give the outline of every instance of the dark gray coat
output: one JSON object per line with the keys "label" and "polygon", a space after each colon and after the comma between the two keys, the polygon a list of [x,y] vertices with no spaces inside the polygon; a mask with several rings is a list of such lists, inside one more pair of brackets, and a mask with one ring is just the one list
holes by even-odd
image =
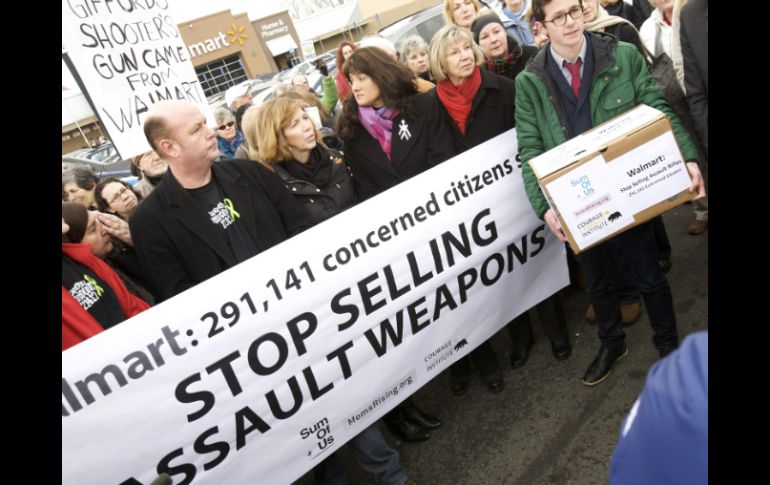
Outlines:
{"label": "dark gray coat", "polygon": [[684,80],[687,100],[697,133],[702,145],[706,158],[708,158],[708,0],[692,0],[681,9],[680,16],[680,34],[684,71]]}
{"label": "dark gray coat", "polygon": [[314,225],[327,219],[354,205],[357,201],[352,179],[347,166],[339,152],[325,149],[318,145],[325,163],[331,164],[331,175],[327,178],[321,178],[317,177],[313,180],[306,180],[294,176],[285,169],[282,163],[276,163],[273,167],[275,172],[283,181],[286,187],[307,211]]}

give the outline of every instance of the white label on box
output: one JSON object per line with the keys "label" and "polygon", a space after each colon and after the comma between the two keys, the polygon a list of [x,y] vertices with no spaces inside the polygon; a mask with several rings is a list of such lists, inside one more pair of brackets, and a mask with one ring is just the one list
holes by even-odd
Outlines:
{"label": "white label on box", "polygon": [[672,132],[667,132],[612,160],[606,168],[606,175],[615,181],[615,197],[622,200],[632,213],[637,213],[653,205],[678,194],[689,187],[691,183],[686,167]]}
{"label": "white label on box", "polygon": [[580,158],[580,154],[585,153],[583,146],[583,135],[579,135],[530,160],[529,163],[536,176],[540,179],[572,163],[576,160]]}
{"label": "white label on box", "polygon": [[591,150],[597,149],[613,140],[621,135],[632,133],[638,129],[647,126],[663,114],[657,109],[641,104],[639,106],[589,131],[584,134],[584,142],[587,148]]}
{"label": "white label on box", "polygon": [[563,168],[581,158],[584,154],[596,151],[622,135],[631,133],[648,125],[662,115],[660,111],[646,105],[642,104],[635,108],[587,132],[575,137],[556,147],[530,160],[529,163],[536,176],[540,179]]}
{"label": "white label on box", "polygon": [[546,189],[559,208],[561,217],[568,227],[577,245],[581,249],[601,239],[634,222],[633,211],[628,208],[624,199],[616,195],[616,184],[609,173],[603,156],[600,155],[547,184]]}

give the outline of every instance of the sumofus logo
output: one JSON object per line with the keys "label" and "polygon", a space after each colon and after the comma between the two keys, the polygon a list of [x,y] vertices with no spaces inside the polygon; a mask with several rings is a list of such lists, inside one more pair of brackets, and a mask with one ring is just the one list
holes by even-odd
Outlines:
{"label": "sumofus logo", "polygon": [[570,186],[577,189],[577,197],[579,200],[583,198],[591,195],[595,192],[595,188],[593,187],[588,175],[582,175],[581,177],[570,180]]}

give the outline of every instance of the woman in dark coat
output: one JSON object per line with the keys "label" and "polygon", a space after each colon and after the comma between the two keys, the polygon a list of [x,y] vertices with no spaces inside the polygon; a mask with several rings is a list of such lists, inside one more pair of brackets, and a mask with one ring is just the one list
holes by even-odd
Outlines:
{"label": "woman in dark coat", "polygon": [[[355,50],[343,66],[344,73],[351,83],[352,95],[345,100],[337,131],[345,144],[347,161],[352,171],[354,186],[359,200],[368,199],[452,156],[451,140],[441,126],[435,107],[428,94],[417,94],[411,71],[381,49],[374,47],[363,47]],[[384,420],[390,432],[405,441],[422,441],[428,439],[427,431],[441,426],[440,420],[424,413],[416,407],[411,399],[407,399],[385,416]]]}
{"label": "woman in dark coat", "polygon": [[[357,202],[350,174],[341,152],[330,149],[323,145],[320,134],[311,118],[304,110],[311,106],[304,101],[287,97],[279,97],[264,103],[259,110],[247,112],[246,119],[256,117],[254,127],[256,134],[259,161],[279,175],[293,195],[309,213],[313,224],[319,223],[345,210]],[[376,475],[380,483],[382,476],[405,476],[396,451],[388,446],[377,427],[373,424],[348,442],[362,467]],[[315,468],[316,483],[325,483],[341,472],[341,466],[334,454]],[[243,124],[251,127],[251,120]]]}
{"label": "woman in dark coat", "polygon": [[303,110],[310,105],[300,100],[284,96],[269,101],[252,115],[257,117],[256,124],[256,132],[259,160],[279,175],[294,196],[310,214],[314,225],[354,205],[357,201],[349,171],[341,153],[327,148],[321,142],[321,136],[309,115]]}
{"label": "woman in dark coat", "polygon": [[352,94],[343,104],[343,115],[339,118],[336,132],[345,142],[347,161],[354,174],[354,184],[360,200],[365,200],[453,156],[454,152],[451,148],[451,139],[442,127],[429,93],[418,95],[411,71],[380,49],[372,46],[355,50],[344,66],[344,72],[351,82]]}
{"label": "woman in dark coat", "polygon": [[484,67],[489,71],[514,80],[517,74],[522,71],[530,58],[539,50],[535,46],[521,45],[506,32],[504,25],[498,16],[494,14],[488,14],[479,17],[474,21],[471,28],[475,42],[479,45],[485,56]]}
{"label": "woman in dark coat", "polygon": [[[517,74],[523,70],[529,58],[537,52],[537,48],[530,46],[521,46],[515,40],[508,36],[502,23],[496,15],[487,15],[477,18],[472,27],[474,38],[481,48],[486,58],[485,68],[513,80]],[[557,292],[536,305],[544,331],[551,341],[552,351],[556,359],[561,360],[566,358],[572,353],[567,333],[565,320]],[[530,350],[534,342],[529,313],[525,312],[506,325],[512,340],[511,364],[512,368],[519,368],[527,362]]]}

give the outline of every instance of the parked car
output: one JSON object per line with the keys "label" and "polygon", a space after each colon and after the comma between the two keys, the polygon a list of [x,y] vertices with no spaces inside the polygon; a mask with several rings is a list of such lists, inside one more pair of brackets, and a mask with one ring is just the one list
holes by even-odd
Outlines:
{"label": "parked car", "polygon": [[116,150],[110,141],[98,147],[91,149],[82,149],[62,155],[62,168],[67,169],[79,166],[90,168],[95,174],[101,178],[112,176],[120,178],[125,177],[131,177],[130,169],[131,165],[131,159],[120,159]]}
{"label": "parked car", "polygon": [[429,44],[433,36],[445,23],[443,17],[443,3],[420,11],[382,29],[378,33],[391,41],[400,53],[402,50],[404,41],[409,37],[413,35],[418,35]]}

